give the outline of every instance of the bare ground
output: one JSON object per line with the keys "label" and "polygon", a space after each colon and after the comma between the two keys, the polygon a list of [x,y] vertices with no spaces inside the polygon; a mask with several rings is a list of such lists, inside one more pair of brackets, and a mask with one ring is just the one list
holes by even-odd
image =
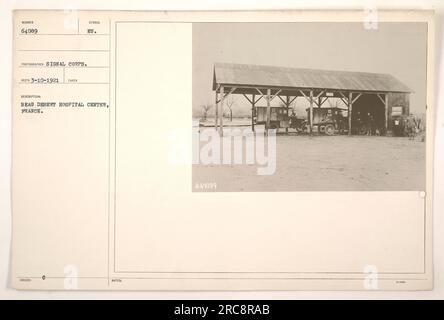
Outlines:
{"label": "bare ground", "polygon": [[274,174],[261,176],[257,174],[257,164],[251,165],[193,165],[193,190],[206,192],[219,191],[398,191],[425,190],[425,143],[418,140],[413,141],[403,137],[350,136],[319,136],[277,135],[276,140],[276,170]]}

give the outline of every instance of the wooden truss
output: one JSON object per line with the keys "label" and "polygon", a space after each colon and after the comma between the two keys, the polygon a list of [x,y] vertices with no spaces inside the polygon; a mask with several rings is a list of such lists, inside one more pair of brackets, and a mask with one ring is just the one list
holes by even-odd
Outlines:
{"label": "wooden truss", "polygon": [[[252,86],[248,87],[252,93],[245,93],[237,89],[246,89],[243,87],[235,87],[218,85],[215,92],[215,129],[219,130],[221,137],[223,134],[223,109],[224,101],[232,94],[242,94],[251,105],[252,119],[251,125],[254,132],[254,114],[257,103],[263,98],[266,102],[266,123],[265,125],[266,131],[270,128],[271,108],[271,103],[276,97],[280,99],[288,110],[297,97],[304,97],[310,103],[309,112],[309,132],[313,133],[313,109],[316,105],[319,109],[329,98],[333,97],[341,99],[347,107],[348,111],[348,123],[349,127],[348,134],[351,135],[352,123],[353,105],[361,96],[364,92],[355,92],[342,90],[312,89],[294,89],[289,92],[284,93],[284,89],[256,87]],[[377,95],[384,105],[385,111],[385,126],[386,132],[388,125],[388,94],[381,92],[373,92],[371,93]],[[335,93],[332,96],[327,95],[327,91]],[[221,110],[219,113],[219,107]]]}

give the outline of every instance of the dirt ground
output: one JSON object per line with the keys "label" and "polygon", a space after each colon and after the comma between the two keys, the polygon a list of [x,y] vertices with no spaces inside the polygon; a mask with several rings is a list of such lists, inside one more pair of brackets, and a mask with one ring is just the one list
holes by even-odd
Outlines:
{"label": "dirt ground", "polygon": [[324,136],[276,135],[276,169],[273,175],[257,175],[257,164],[225,165],[193,165],[193,190],[198,192],[231,191],[400,191],[425,190],[425,142],[421,142],[418,138],[413,141],[403,137],[353,136]]}

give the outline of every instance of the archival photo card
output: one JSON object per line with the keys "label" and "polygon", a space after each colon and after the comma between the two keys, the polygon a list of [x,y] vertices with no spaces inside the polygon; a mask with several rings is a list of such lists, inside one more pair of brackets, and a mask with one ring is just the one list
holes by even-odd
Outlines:
{"label": "archival photo card", "polygon": [[434,13],[427,11],[376,11],[376,16],[363,11],[167,11],[48,11],[20,10],[14,12],[12,114],[12,218],[11,287],[23,290],[428,290],[433,288],[432,220],[434,124]]}
{"label": "archival photo card", "polygon": [[353,22],[324,22],[290,23],[193,23],[193,192],[282,191],[424,191],[426,180],[426,92],[427,24],[423,22],[381,22],[376,25]]}

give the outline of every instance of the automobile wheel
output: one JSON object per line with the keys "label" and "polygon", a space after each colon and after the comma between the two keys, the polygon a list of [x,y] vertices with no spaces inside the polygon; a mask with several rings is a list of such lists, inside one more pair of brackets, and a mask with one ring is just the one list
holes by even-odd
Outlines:
{"label": "automobile wheel", "polygon": [[327,125],[326,125],[324,129],[325,134],[330,136],[333,135],[334,135],[335,130],[333,125],[331,124]]}

